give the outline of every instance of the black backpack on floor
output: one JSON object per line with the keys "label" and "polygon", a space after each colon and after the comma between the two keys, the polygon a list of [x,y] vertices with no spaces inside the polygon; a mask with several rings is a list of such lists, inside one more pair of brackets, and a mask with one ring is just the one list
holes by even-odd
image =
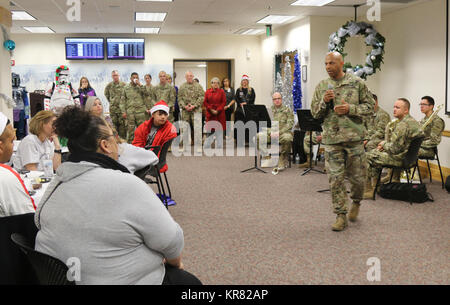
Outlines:
{"label": "black backpack on floor", "polygon": [[446,191],[450,193],[450,176],[447,176],[445,183],[445,189],[448,190]]}
{"label": "black backpack on floor", "polygon": [[425,184],[418,184],[396,183],[390,183],[386,184],[382,184],[380,187],[380,196],[386,199],[389,199],[405,201],[412,203],[423,203],[429,201],[434,201],[430,193],[427,192]]}

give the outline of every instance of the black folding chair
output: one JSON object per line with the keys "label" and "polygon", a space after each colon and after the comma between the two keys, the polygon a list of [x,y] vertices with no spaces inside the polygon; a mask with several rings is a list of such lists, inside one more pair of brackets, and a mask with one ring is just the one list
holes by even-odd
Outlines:
{"label": "black folding chair", "polygon": [[10,237],[12,233],[18,232],[34,242],[38,230],[35,225],[34,220],[35,213],[28,213],[26,214],[4,217],[0,217],[0,285],[33,285],[38,284],[38,280],[34,271],[26,256],[12,241]]}
{"label": "black folding chair", "polygon": [[53,257],[46,254],[41,253],[33,249],[32,244],[26,237],[18,233],[13,233],[11,236],[12,241],[25,253],[34,270],[37,277],[40,285],[75,285],[75,281],[69,281],[67,277],[68,267],[64,263],[57,259]]}
{"label": "black folding chair", "polygon": [[[443,190],[445,187],[445,185],[442,171],[438,154],[438,150],[437,147],[435,147],[433,148],[434,152],[434,156],[432,157],[418,156],[418,159],[421,160],[426,160],[429,174],[430,179],[430,183],[432,183],[432,175],[430,167],[429,161],[437,160],[441,178],[442,188]],[[417,167],[418,172],[419,170],[418,166],[417,165],[414,169],[413,174],[413,176]]]}
{"label": "black folding chair", "polygon": [[[158,146],[154,146],[146,147],[146,149],[153,149],[153,152],[158,155],[158,152],[161,150],[159,154],[159,163],[155,166],[148,166],[136,172],[135,171],[135,175],[142,179],[145,182],[149,184],[156,184],[158,188],[159,195],[163,197],[161,199],[168,210],[168,203],[167,196],[162,178],[160,172],[160,171],[166,164],[166,158],[168,150],[173,140],[173,138],[162,145],[162,147]],[[170,199],[172,197],[170,186],[167,177],[166,172],[164,172],[164,176]],[[154,179],[148,177],[150,176]]]}
{"label": "black folding chair", "polygon": [[[380,184],[382,169],[385,168],[391,168],[392,172],[389,183],[391,183],[393,175],[394,170],[398,170],[405,171],[407,178],[408,185],[412,183],[413,177],[411,174],[411,183],[409,178],[410,169],[418,166],[418,153],[422,142],[425,137],[419,137],[412,140],[410,144],[407,152],[403,160],[402,166],[382,165],[377,180],[376,186],[373,193],[373,200],[375,200],[376,192]],[[422,185],[422,181],[419,170],[419,176],[420,182]],[[409,201],[412,203],[412,200]],[[411,193],[410,196],[411,198]]]}

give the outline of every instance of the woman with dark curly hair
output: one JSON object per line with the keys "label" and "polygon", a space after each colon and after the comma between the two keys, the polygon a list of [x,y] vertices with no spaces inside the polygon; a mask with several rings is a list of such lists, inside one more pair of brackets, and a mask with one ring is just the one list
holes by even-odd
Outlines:
{"label": "woman with dark curly hair", "polygon": [[49,186],[36,212],[35,222],[39,230],[36,239],[36,250],[57,258],[64,262],[74,257],[80,260],[81,268],[78,284],[193,284],[199,281],[190,274],[182,270],[181,254],[184,244],[183,231],[170,215],[153,191],[140,179],[130,174],[126,168],[117,162],[118,156],[118,146],[112,130],[102,118],[90,114],[74,106],[65,109],[55,123],[56,131],[59,135],[67,138],[70,155],[68,162],[63,163],[58,169],[55,178]]}

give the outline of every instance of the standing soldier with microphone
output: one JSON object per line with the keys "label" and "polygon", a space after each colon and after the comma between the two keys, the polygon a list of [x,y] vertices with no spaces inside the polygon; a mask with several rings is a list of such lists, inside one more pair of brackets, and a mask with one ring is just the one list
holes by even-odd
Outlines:
{"label": "standing soldier with microphone", "polygon": [[343,68],[344,62],[341,54],[337,52],[331,52],[326,55],[325,64],[329,78],[321,81],[316,87],[312,101],[311,110],[312,116],[317,119],[324,119],[322,141],[325,147],[325,163],[330,185],[334,212],[337,216],[336,221],[332,226],[332,231],[343,231],[347,225],[348,197],[344,179],[348,179],[351,185],[351,197],[353,203],[348,217],[350,221],[356,221],[359,211],[360,203],[363,198],[367,164],[365,154],[363,142],[366,131],[363,122],[364,116],[373,114],[375,102],[364,81],[350,73],[344,73]]}

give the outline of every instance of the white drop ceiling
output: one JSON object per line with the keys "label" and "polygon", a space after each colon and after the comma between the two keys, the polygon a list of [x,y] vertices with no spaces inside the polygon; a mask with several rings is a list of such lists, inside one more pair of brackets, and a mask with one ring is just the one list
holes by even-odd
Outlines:
{"label": "white drop ceiling", "polygon": [[[31,26],[46,26],[52,29],[56,34],[96,33],[100,34],[117,33],[135,33],[135,28],[156,27],[160,28],[159,34],[172,35],[231,34],[248,29],[264,29],[264,24],[257,24],[258,21],[268,15],[289,15],[296,16],[287,23],[294,22],[306,16],[346,16],[353,20],[354,14],[353,5],[365,4],[367,0],[337,0],[323,7],[312,7],[290,6],[296,0],[175,0],[171,2],[144,2],[132,0],[81,0],[81,22],[69,22],[65,15],[70,7],[66,5],[66,0],[11,0],[10,10],[24,10],[38,20],[32,21],[13,21],[12,33],[29,33],[22,27]],[[381,0],[382,13],[388,13],[425,0]],[[135,21],[135,12],[147,12],[168,13],[163,22],[143,21]],[[358,8],[358,15],[361,20],[365,20],[365,15],[368,7],[364,5]],[[274,29],[286,24],[273,25]]]}

